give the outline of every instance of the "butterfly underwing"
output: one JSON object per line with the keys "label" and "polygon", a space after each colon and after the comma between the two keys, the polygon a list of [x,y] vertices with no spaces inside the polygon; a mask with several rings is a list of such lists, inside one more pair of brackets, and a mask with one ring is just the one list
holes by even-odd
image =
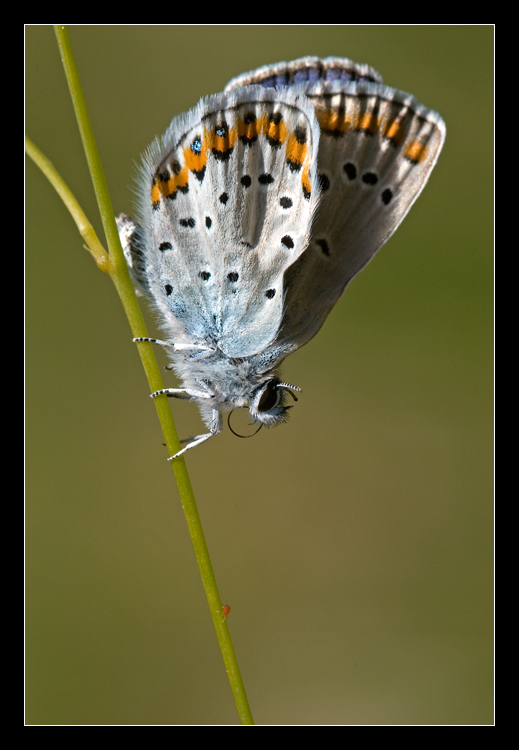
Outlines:
{"label": "butterfly underwing", "polygon": [[254,422],[271,427],[286,420],[288,412],[287,397],[300,389],[281,380],[277,369],[286,356],[308,342],[317,332],[350,281],[365,266],[396,229],[424,187],[446,138],[442,117],[417,102],[413,96],[385,86],[377,71],[346,59],[306,57],[295,61],[266,66],[233,79],[222,93],[202,99],[195,108],[175,118],[164,135],[153,142],[144,155],[138,179],[138,224],[122,214],[118,220],[121,239],[135,287],[151,301],[166,339],[142,339],[163,345],[182,385],[152,393],[195,400],[209,432],[194,437],[174,458],[222,431],[223,415],[246,405]]}

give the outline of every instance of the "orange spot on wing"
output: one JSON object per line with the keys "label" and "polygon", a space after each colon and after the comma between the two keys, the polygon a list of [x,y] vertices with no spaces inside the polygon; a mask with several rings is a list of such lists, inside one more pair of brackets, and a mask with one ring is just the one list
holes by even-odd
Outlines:
{"label": "orange spot on wing", "polygon": [[371,135],[375,135],[378,131],[379,123],[375,113],[363,112],[356,116],[355,121],[355,129],[362,131]]}
{"label": "orange spot on wing", "polygon": [[[201,147],[199,152],[193,150],[192,144],[183,147],[185,165],[188,170],[195,172],[201,172],[206,165],[207,161],[207,135],[205,129],[201,138]],[[178,176],[180,177],[181,172]]]}
{"label": "orange spot on wing", "polygon": [[168,180],[162,179],[160,175],[156,176],[152,189],[152,201],[154,205],[159,204],[161,196],[167,198],[175,194],[178,189],[182,189],[186,187],[188,183],[189,175],[187,168],[184,167],[179,170],[177,174],[170,175]]}
{"label": "orange spot on wing", "polygon": [[157,184],[156,181],[153,184],[151,192],[152,205],[156,205],[160,203],[160,197],[161,193]]}
{"label": "orange spot on wing", "polygon": [[309,165],[308,163],[304,166],[301,179],[302,183],[303,191],[305,197],[309,198],[311,194],[311,184],[309,172]]}
{"label": "orange spot on wing", "polygon": [[259,125],[258,119],[255,119],[250,122],[245,122],[245,119],[240,119],[237,125],[238,137],[243,140],[244,139],[247,141],[253,141],[258,137]]}
{"label": "orange spot on wing", "polygon": [[400,120],[396,119],[391,122],[387,123],[384,129],[383,133],[384,137],[392,141],[395,146],[399,146],[403,141],[405,137],[405,130],[404,123]]}
{"label": "orange spot on wing", "polygon": [[267,121],[265,127],[265,135],[272,141],[281,144],[285,142],[287,135],[287,128],[282,118],[278,124],[273,120],[269,118],[265,118]]}
{"label": "orange spot on wing", "polygon": [[323,131],[332,133],[341,134],[346,132],[349,130],[351,123],[350,119],[346,117],[345,112],[340,110],[328,109],[326,110],[322,109],[317,111],[317,115],[320,126]]}
{"label": "orange spot on wing", "polygon": [[412,162],[417,164],[423,162],[426,158],[428,149],[425,145],[419,141],[413,141],[407,145],[406,150],[405,148],[404,156]]}
{"label": "orange spot on wing", "polygon": [[208,145],[211,149],[223,154],[231,150],[235,144],[237,136],[237,129],[229,127],[223,135],[217,133],[215,129],[209,131],[205,131],[205,138],[207,139]]}
{"label": "orange spot on wing", "polygon": [[306,143],[300,143],[294,134],[292,132],[288,139],[286,150],[286,156],[288,161],[293,165],[297,165],[301,166],[307,157],[308,148]]}

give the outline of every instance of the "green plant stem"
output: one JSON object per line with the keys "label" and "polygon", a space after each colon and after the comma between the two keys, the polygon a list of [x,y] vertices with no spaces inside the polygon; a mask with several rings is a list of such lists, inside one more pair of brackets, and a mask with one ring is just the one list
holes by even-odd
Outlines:
{"label": "green plant stem", "polygon": [[47,177],[65,204],[71,214],[86,245],[100,269],[108,273],[110,269],[110,258],[103,247],[86,215],[66,184],[52,163],[26,135],[25,140],[25,151]]}
{"label": "green plant stem", "polygon": [[[55,31],[95,191],[109,250],[109,256],[99,250],[97,237],[93,237],[89,229],[89,223],[71,192],[48,160],[31,143],[28,152],[31,158],[42,156],[34,159],[55,186],[80,227],[89,249],[102,269],[109,273],[120,297],[134,337],[147,337],[146,327],[132,285],[116,227],[113,210],[72,51],[65,25],[54,25]],[[213,622],[241,723],[249,725],[254,724],[226,620],[222,618],[222,605],[209,554],[185,462],[183,456],[171,462],[199,568]],[[158,415],[170,455],[181,449],[166,395],[154,399]],[[151,392],[163,388],[161,375],[151,344],[144,342],[137,344]]]}

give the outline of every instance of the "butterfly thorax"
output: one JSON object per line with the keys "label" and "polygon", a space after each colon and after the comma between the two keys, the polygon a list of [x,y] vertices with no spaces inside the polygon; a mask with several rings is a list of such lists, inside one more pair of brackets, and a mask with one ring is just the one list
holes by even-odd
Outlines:
{"label": "butterfly thorax", "polygon": [[197,402],[204,422],[210,427],[215,418],[214,410],[223,415],[241,407],[249,407],[251,415],[255,421],[271,426],[286,420],[287,409],[284,396],[286,385],[280,381],[276,368],[262,370],[256,357],[236,358],[227,357],[219,348],[210,351],[188,352],[176,351],[171,353],[171,365],[181,381],[183,389]]}

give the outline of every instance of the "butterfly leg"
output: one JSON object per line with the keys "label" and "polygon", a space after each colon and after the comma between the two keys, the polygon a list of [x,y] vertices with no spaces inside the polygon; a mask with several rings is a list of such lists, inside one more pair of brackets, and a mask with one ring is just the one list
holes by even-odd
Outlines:
{"label": "butterfly leg", "polygon": [[212,347],[201,345],[182,343],[178,343],[146,337],[133,338],[133,342],[146,342],[159,345],[160,346],[172,348],[174,351],[189,350],[191,349],[207,351],[215,351]]}
{"label": "butterfly leg", "polygon": [[223,428],[223,421],[222,416],[218,410],[219,409],[213,409],[212,416],[212,420],[210,432],[187,439],[192,441],[181,450],[166,460],[172,460],[177,458],[183,454],[188,450],[195,447],[205,441],[221,432]]}
{"label": "butterfly leg", "polygon": [[149,395],[151,398],[155,398],[160,395],[165,395],[168,397],[173,397],[182,399],[199,398],[214,398],[214,395],[208,391],[180,388],[164,388],[156,391]]}

